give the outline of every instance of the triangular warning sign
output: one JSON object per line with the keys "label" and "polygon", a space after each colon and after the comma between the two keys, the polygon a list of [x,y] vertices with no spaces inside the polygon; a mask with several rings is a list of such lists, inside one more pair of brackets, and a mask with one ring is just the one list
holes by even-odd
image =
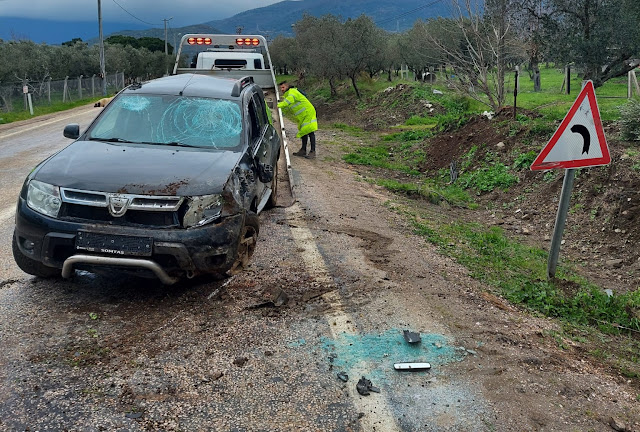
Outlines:
{"label": "triangular warning sign", "polygon": [[556,168],[576,168],[609,164],[611,160],[600,117],[592,81],[587,81],[568,113],[548,143],[537,157],[531,166],[531,170],[546,170]]}

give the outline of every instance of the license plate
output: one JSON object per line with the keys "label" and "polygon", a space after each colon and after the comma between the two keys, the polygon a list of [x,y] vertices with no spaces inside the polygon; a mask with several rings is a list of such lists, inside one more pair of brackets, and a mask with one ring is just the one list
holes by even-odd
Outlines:
{"label": "license plate", "polygon": [[118,255],[151,256],[153,247],[153,238],[149,237],[141,237],[103,234],[99,233],[84,231],[77,231],[75,247],[78,250]]}

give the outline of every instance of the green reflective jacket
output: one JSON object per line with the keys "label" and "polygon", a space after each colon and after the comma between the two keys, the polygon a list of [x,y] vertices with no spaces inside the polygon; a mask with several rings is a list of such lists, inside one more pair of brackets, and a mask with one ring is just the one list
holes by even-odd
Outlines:
{"label": "green reflective jacket", "polygon": [[295,88],[291,88],[284,93],[282,102],[278,103],[278,107],[284,110],[286,115],[287,112],[292,115],[297,123],[298,129],[297,137],[299,138],[317,130],[318,128],[315,108],[301,92]]}

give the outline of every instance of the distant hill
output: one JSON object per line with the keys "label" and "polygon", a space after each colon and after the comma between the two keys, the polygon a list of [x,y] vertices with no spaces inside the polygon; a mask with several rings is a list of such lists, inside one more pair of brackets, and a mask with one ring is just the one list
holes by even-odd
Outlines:
{"label": "distant hill", "polygon": [[267,6],[246,11],[229,18],[205,23],[221,30],[226,33],[235,33],[238,27],[242,27],[245,34],[257,33],[272,36],[280,34],[293,35],[292,24],[301,19],[304,13],[318,17],[330,14],[341,17],[342,19],[355,18],[363,14],[370,16],[378,26],[390,31],[404,31],[410,28],[417,19],[425,19],[441,16],[450,16],[446,0],[431,5],[424,0],[306,0],[292,1],[288,0]]}
{"label": "distant hill", "polygon": [[[363,14],[370,16],[378,26],[390,31],[404,31],[410,28],[417,19],[426,19],[439,16],[450,16],[447,0],[435,3],[422,0],[288,0],[243,12],[226,19],[206,22],[199,24],[175,28],[168,28],[167,37],[169,43],[175,45],[184,33],[235,33],[239,27],[244,34],[259,33],[271,38],[281,34],[288,36],[293,35],[292,24],[301,19],[304,13],[318,17],[330,14],[346,19],[355,18]],[[25,38],[39,43],[58,44],[79,37],[90,44],[98,43],[98,22],[67,22],[0,17],[0,39]],[[156,37],[164,40],[164,28],[141,29],[135,24],[105,22],[103,30],[105,38],[112,35],[123,35],[135,37]]]}
{"label": "distant hill", "polygon": [[[287,0],[264,7],[249,10],[235,15],[226,19],[206,22],[202,24],[170,29],[168,33],[168,42],[173,44],[174,40],[179,42],[180,36],[187,33],[236,33],[237,28],[242,28],[242,33],[247,34],[258,33],[271,38],[281,34],[287,36],[293,36],[292,24],[300,20],[305,13],[318,17],[330,14],[341,17],[342,19],[355,18],[363,14],[370,16],[378,26],[390,31],[404,31],[410,28],[417,19],[425,19],[441,16],[451,16],[447,6],[448,1],[442,1],[432,4],[423,0]],[[132,31],[120,31],[112,33],[137,37],[149,36],[164,39],[164,29],[159,29]]]}
{"label": "distant hill", "polygon": [[[167,28],[167,40],[174,48],[179,43],[181,36],[188,33],[223,33],[222,31],[208,24],[198,24],[176,28]],[[131,36],[136,38],[145,37],[155,37],[164,40],[164,28],[152,28],[154,29],[138,30],[124,30],[118,31],[108,34],[105,31],[105,38],[114,35],[120,35]],[[98,37],[87,41],[91,44],[98,43]]]}
{"label": "distant hill", "polygon": [[[97,41],[99,29],[97,20],[89,22],[81,21],[67,22],[69,21],[55,21],[35,19],[4,17],[0,17],[0,39],[7,40],[17,39],[20,40],[25,39],[34,41],[36,43],[46,43],[52,45],[56,45],[77,38],[87,41],[93,38]],[[134,29],[138,27],[134,24],[126,23],[105,22],[103,26],[103,32],[105,35],[116,32],[123,29]]]}

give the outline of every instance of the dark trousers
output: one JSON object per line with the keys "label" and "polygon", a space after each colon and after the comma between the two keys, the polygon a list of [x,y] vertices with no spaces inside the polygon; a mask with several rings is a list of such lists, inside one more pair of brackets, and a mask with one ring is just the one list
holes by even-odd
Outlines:
{"label": "dark trousers", "polygon": [[311,144],[311,148],[310,150],[311,152],[315,152],[316,143],[315,132],[312,132],[308,134],[301,137],[302,141],[302,150],[306,151],[308,138],[309,138]]}

